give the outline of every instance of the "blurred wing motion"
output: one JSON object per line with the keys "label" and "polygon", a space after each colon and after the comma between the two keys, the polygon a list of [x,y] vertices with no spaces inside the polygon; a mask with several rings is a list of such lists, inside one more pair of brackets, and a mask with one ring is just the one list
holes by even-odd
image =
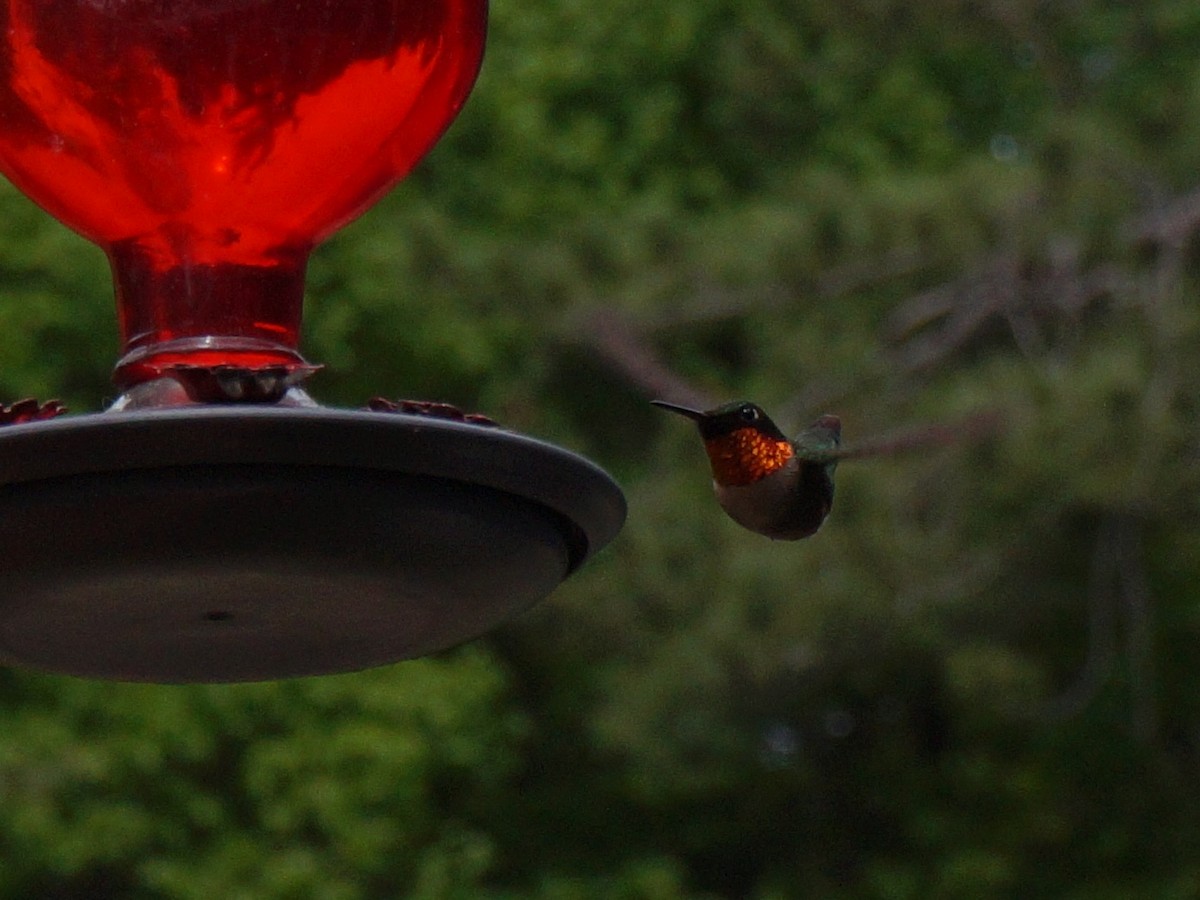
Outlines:
{"label": "blurred wing motion", "polygon": [[1003,415],[998,410],[986,410],[969,415],[953,423],[935,423],[908,427],[892,433],[858,442],[849,446],[840,448],[832,454],[837,460],[856,459],[894,455],[924,448],[976,443],[994,435],[1002,428]]}

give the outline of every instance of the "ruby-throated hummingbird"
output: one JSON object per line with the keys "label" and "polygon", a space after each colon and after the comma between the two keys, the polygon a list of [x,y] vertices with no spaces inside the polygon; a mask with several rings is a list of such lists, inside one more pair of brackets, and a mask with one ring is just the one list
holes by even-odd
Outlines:
{"label": "ruby-throated hummingbird", "polygon": [[841,422],[836,416],[822,415],[793,439],[786,437],[759,405],[740,400],[705,412],[654,399],[652,404],[695,420],[712,467],[714,491],[721,506],[732,519],[749,530],[780,540],[796,540],[813,535],[830,513],[834,495],[833,477],[839,457]]}
{"label": "ruby-throated hummingbird", "polygon": [[653,404],[696,421],[711,465],[717,500],[728,515],[746,529],[780,540],[796,540],[813,535],[831,511],[834,494],[833,476],[839,460],[886,455],[931,445],[945,445],[990,434],[999,425],[1002,417],[997,411],[978,411],[952,425],[932,424],[917,426],[847,448],[841,447],[841,423],[837,416],[823,415],[790,440],[760,407],[747,401],[736,401],[705,412],[654,399]]}

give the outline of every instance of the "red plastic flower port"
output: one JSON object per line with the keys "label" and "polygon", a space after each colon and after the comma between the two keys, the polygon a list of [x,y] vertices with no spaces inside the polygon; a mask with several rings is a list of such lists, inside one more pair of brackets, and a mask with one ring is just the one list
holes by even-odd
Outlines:
{"label": "red plastic flower port", "polygon": [[478,413],[465,413],[451,404],[432,401],[401,400],[395,401],[376,396],[369,401],[367,407],[370,411],[423,416],[462,422],[487,427],[500,427],[496,421],[485,415]]}
{"label": "red plastic flower port", "polygon": [[0,405],[0,426],[25,423],[50,419],[66,412],[66,408],[60,401],[52,400],[40,404],[36,399],[28,398],[14,403],[9,406]]}

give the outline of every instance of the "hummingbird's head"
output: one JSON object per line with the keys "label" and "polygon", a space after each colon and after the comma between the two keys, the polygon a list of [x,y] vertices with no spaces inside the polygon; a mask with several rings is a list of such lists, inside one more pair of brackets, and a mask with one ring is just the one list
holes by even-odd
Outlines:
{"label": "hummingbird's head", "polygon": [[784,467],[795,454],[794,446],[760,407],[747,401],[736,401],[705,412],[656,400],[652,404],[692,419],[696,422],[712,467],[714,480],[722,486],[736,486],[754,483]]}

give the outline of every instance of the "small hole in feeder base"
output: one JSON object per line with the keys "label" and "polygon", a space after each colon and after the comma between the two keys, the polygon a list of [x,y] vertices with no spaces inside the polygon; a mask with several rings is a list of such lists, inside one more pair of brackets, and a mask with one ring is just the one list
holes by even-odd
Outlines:
{"label": "small hole in feeder base", "polygon": [[204,619],[210,622],[227,622],[232,620],[234,616],[232,612],[225,610],[213,610],[208,612],[204,615]]}

